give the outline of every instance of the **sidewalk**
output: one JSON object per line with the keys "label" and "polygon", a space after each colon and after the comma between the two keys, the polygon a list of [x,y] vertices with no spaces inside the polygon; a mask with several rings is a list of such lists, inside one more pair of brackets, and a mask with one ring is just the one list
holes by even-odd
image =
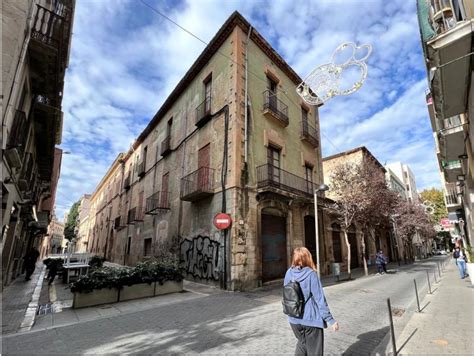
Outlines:
{"label": "sidewalk", "polygon": [[[447,265],[446,270],[440,282],[432,287],[433,294],[427,294],[425,298],[420,296],[421,313],[414,313],[402,332],[397,338],[396,344],[399,355],[440,354],[473,355],[474,351],[473,339],[474,331],[474,288],[471,284],[469,278],[461,279],[455,264],[451,259]],[[387,348],[387,354],[392,354],[391,342]]]}
{"label": "sidewalk", "polygon": [[3,289],[1,297],[2,309],[2,334],[14,333],[19,331],[24,321],[28,324],[34,321],[34,313],[28,310],[29,305],[33,298],[37,301],[39,292],[35,293],[37,286],[41,287],[41,282],[40,277],[44,275],[45,267],[42,262],[38,262],[34,272],[29,281],[25,281],[25,277],[24,274],[19,276],[8,286]]}

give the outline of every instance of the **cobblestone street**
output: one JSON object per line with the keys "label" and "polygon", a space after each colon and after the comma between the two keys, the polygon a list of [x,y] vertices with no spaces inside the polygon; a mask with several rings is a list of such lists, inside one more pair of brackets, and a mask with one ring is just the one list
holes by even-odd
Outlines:
{"label": "cobblestone street", "polygon": [[[197,297],[192,291],[178,295],[180,300],[146,310],[134,311],[118,315],[56,328],[8,336],[4,338],[4,352],[10,354],[28,354],[32,353],[53,354],[79,353],[84,354],[111,353],[131,353],[146,354],[167,353],[244,354],[293,354],[295,339],[281,310],[280,299],[280,286],[246,293],[221,292]],[[401,317],[395,317],[397,329],[401,329],[415,309],[414,278],[418,281],[420,295],[426,295],[426,269],[433,273],[436,269],[436,262],[437,258],[397,268],[384,275],[375,275],[324,288],[332,312],[342,327],[338,333],[327,330],[325,334],[325,352],[332,354],[367,354],[373,351],[389,331],[386,298],[391,297],[393,308],[399,308],[405,311]]]}

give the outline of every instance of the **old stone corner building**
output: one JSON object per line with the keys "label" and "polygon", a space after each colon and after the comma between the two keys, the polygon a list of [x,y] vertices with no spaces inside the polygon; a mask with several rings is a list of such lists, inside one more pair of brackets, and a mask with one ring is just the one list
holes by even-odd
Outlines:
{"label": "old stone corner building", "polygon": [[[255,287],[269,281],[282,278],[290,262],[293,247],[305,245],[314,251],[315,241],[313,199],[313,186],[323,182],[321,159],[318,108],[305,105],[296,93],[295,88],[302,80],[269,44],[238,12],[234,11],[166,100],[128,152],[119,154],[91,196],[91,236],[88,246],[89,252],[102,254],[111,261],[124,264],[133,264],[149,256],[159,255],[165,249],[174,247],[180,251],[182,263],[191,279],[235,290]],[[233,220],[231,228],[224,233],[213,226],[213,217],[220,212],[229,213]],[[322,264],[328,259],[321,228],[320,240]]]}

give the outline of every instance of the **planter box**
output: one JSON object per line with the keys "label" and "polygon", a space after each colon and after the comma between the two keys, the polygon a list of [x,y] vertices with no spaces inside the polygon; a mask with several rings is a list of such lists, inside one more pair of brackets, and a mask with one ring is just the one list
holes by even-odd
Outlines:
{"label": "planter box", "polygon": [[467,272],[469,275],[470,280],[472,285],[474,285],[474,263],[466,263],[466,268]]}
{"label": "planter box", "polygon": [[118,290],[114,288],[110,289],[106,287],[105,289],[95,290],[89,293],[82,293],[76,292],[74,293],[73,308],[79,308],[97,305],[103,304],[114,303],[118,301],[119,294]]}
{"label": "planter box", "polygon": [[128,300],[144,298],[149,297],[153,297],[155,289],[155,282],[149,284],[145,283],[137,284],[130,286],[124,286],[120,292],[119,301],[124,301]]}
{"label": "planter box", "polygon": [[183,290],[183,281],[178,282],[174,281],[167,281],[162,285],[160,285],[158,281],[155,284],[155,291],[154,295],[156,296],[166,294],[180,292]]}

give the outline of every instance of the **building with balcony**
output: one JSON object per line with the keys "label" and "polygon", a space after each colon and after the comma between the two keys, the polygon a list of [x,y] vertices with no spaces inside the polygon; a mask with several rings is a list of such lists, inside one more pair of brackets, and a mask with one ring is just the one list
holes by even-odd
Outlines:
{"label": "building with balcony", "polygon": [[78,210],[78,222],[77,240],[75,246],[75,252],[86,252],[90,237],[90,207],[90,202],[91,194],[84,194],[81,198],[79,203]]}
{"label": "building with balcony", "polygon": [[[292,248],[305,245],[314,251],[315,241],[313,197],[313,187],[323,182],[321,159],[318,108],[307,106],[293,90],[302,80],[275,50],[239,13],[235,12],[227,20],[168,97],[128,152],[120,154],[91,196],[92,236],[89,251],[105,255],[111,261],[124,264],[132,264],[152,256],[160,256],[166,250],[179,251],[182,265],[189,279],[231,289],[249,289],[277,279],[281,279],[290,263]],[[223,212],[229,214],[234,222],[228,230],[220,231],[213,224],[214,215]],[[330,259],[321,227],[320,240],[322,273],[328,273]],[[140,162],[145,162],[141,178],[135,168]]]}
{"label": "building with balcony", "polygon": [[398,193],[401,198],[405,200],[408,200],[408,198],[406,190],[406,186],[391,169],[387,166],[385,166],[386,172],[385,174],[386,178],[387,185],[389,188],[391,190]]}
{"label": "building with balcony", "polygon": [[474,113],[474,84],[472,80],[474,0],[436,0],[426,1],[418,0],[418,16],[423,50],[425,58],[429,91],[425,95],[436,148],[436,152],[450,220],[458,227],[465,244],[470,242],[474,233],[474,131],[472,120]]}
{"label": "building with balcony", "polygon": [[53,211],[51,215],[51,220],[48,226],[48,230],[46,235],[42,242],[42,246],[40,250],[40,254],[41,258],[45,258],[51,254],[61,254],[63,251],[62,244],[64,237],[64,228],[65,226],[63,222],[59,221]]}
{"label": "building with balcony", "polygon": [[[383,250],[385,255],[392,261],[403,255],[404,251],[402,244],[396,241],[397,238],[389,229],[379,228],[375,230],[375,239],[370,238],[362,232],[357,224],[353,224],[348,230],[348,236],[351,252],[351,269],[363,266],[362,238],[365,246],[365,257],[368,262],[374,264],[376,254],[378,250]],[[362,146],[323,158],[323,162],[324,182],[331,187],[332,175],[339,166],[346,164],[363,165],[369,161],[374,162],[379,169],[380,175],[385,176],[387,172],[383,165],[372,154],[366,147]],[[341,263],[341,270],[347,270],[348,250],[344,238],[341,226],[337,221],[337,212],[333,212],[330,222],[324,226],[331,238],[334,256],[339,256],[335,261]],[[326,194],[328,198],[332,199],[337,201],[337,197],[330,189]]]}
{"label": "building with balcony", "polygon": [[1,212],[2,228],[2,266],[3,280],[6,285],[19,274],[22,268],[22,257],[31,246],[40,247],[50,222],[54,204],[56,187],[59,176],[62,152],[54,146],[61,143],[62,127],[62,115],[61,106],[65,71],[68,64],[75,0],[48,1],[44,0],[31,0],[19,1],[7,0],[2,2],[3,9],[2,16],[3,25],[2,40],[2,80],[3,94],[2,117],[2,208]]}
{"label": "building with balcony", "polygon": [[417,191],[415,175],[412,171],[409,166],[400,162],[395,162],[397,163],[392,163],[385,166],[387,172],[393,173],[398,179],[398,181],[402,182],[403,188],[405,191],[404,195],[408,201],[416,204],[421,202],[419,195]]}

